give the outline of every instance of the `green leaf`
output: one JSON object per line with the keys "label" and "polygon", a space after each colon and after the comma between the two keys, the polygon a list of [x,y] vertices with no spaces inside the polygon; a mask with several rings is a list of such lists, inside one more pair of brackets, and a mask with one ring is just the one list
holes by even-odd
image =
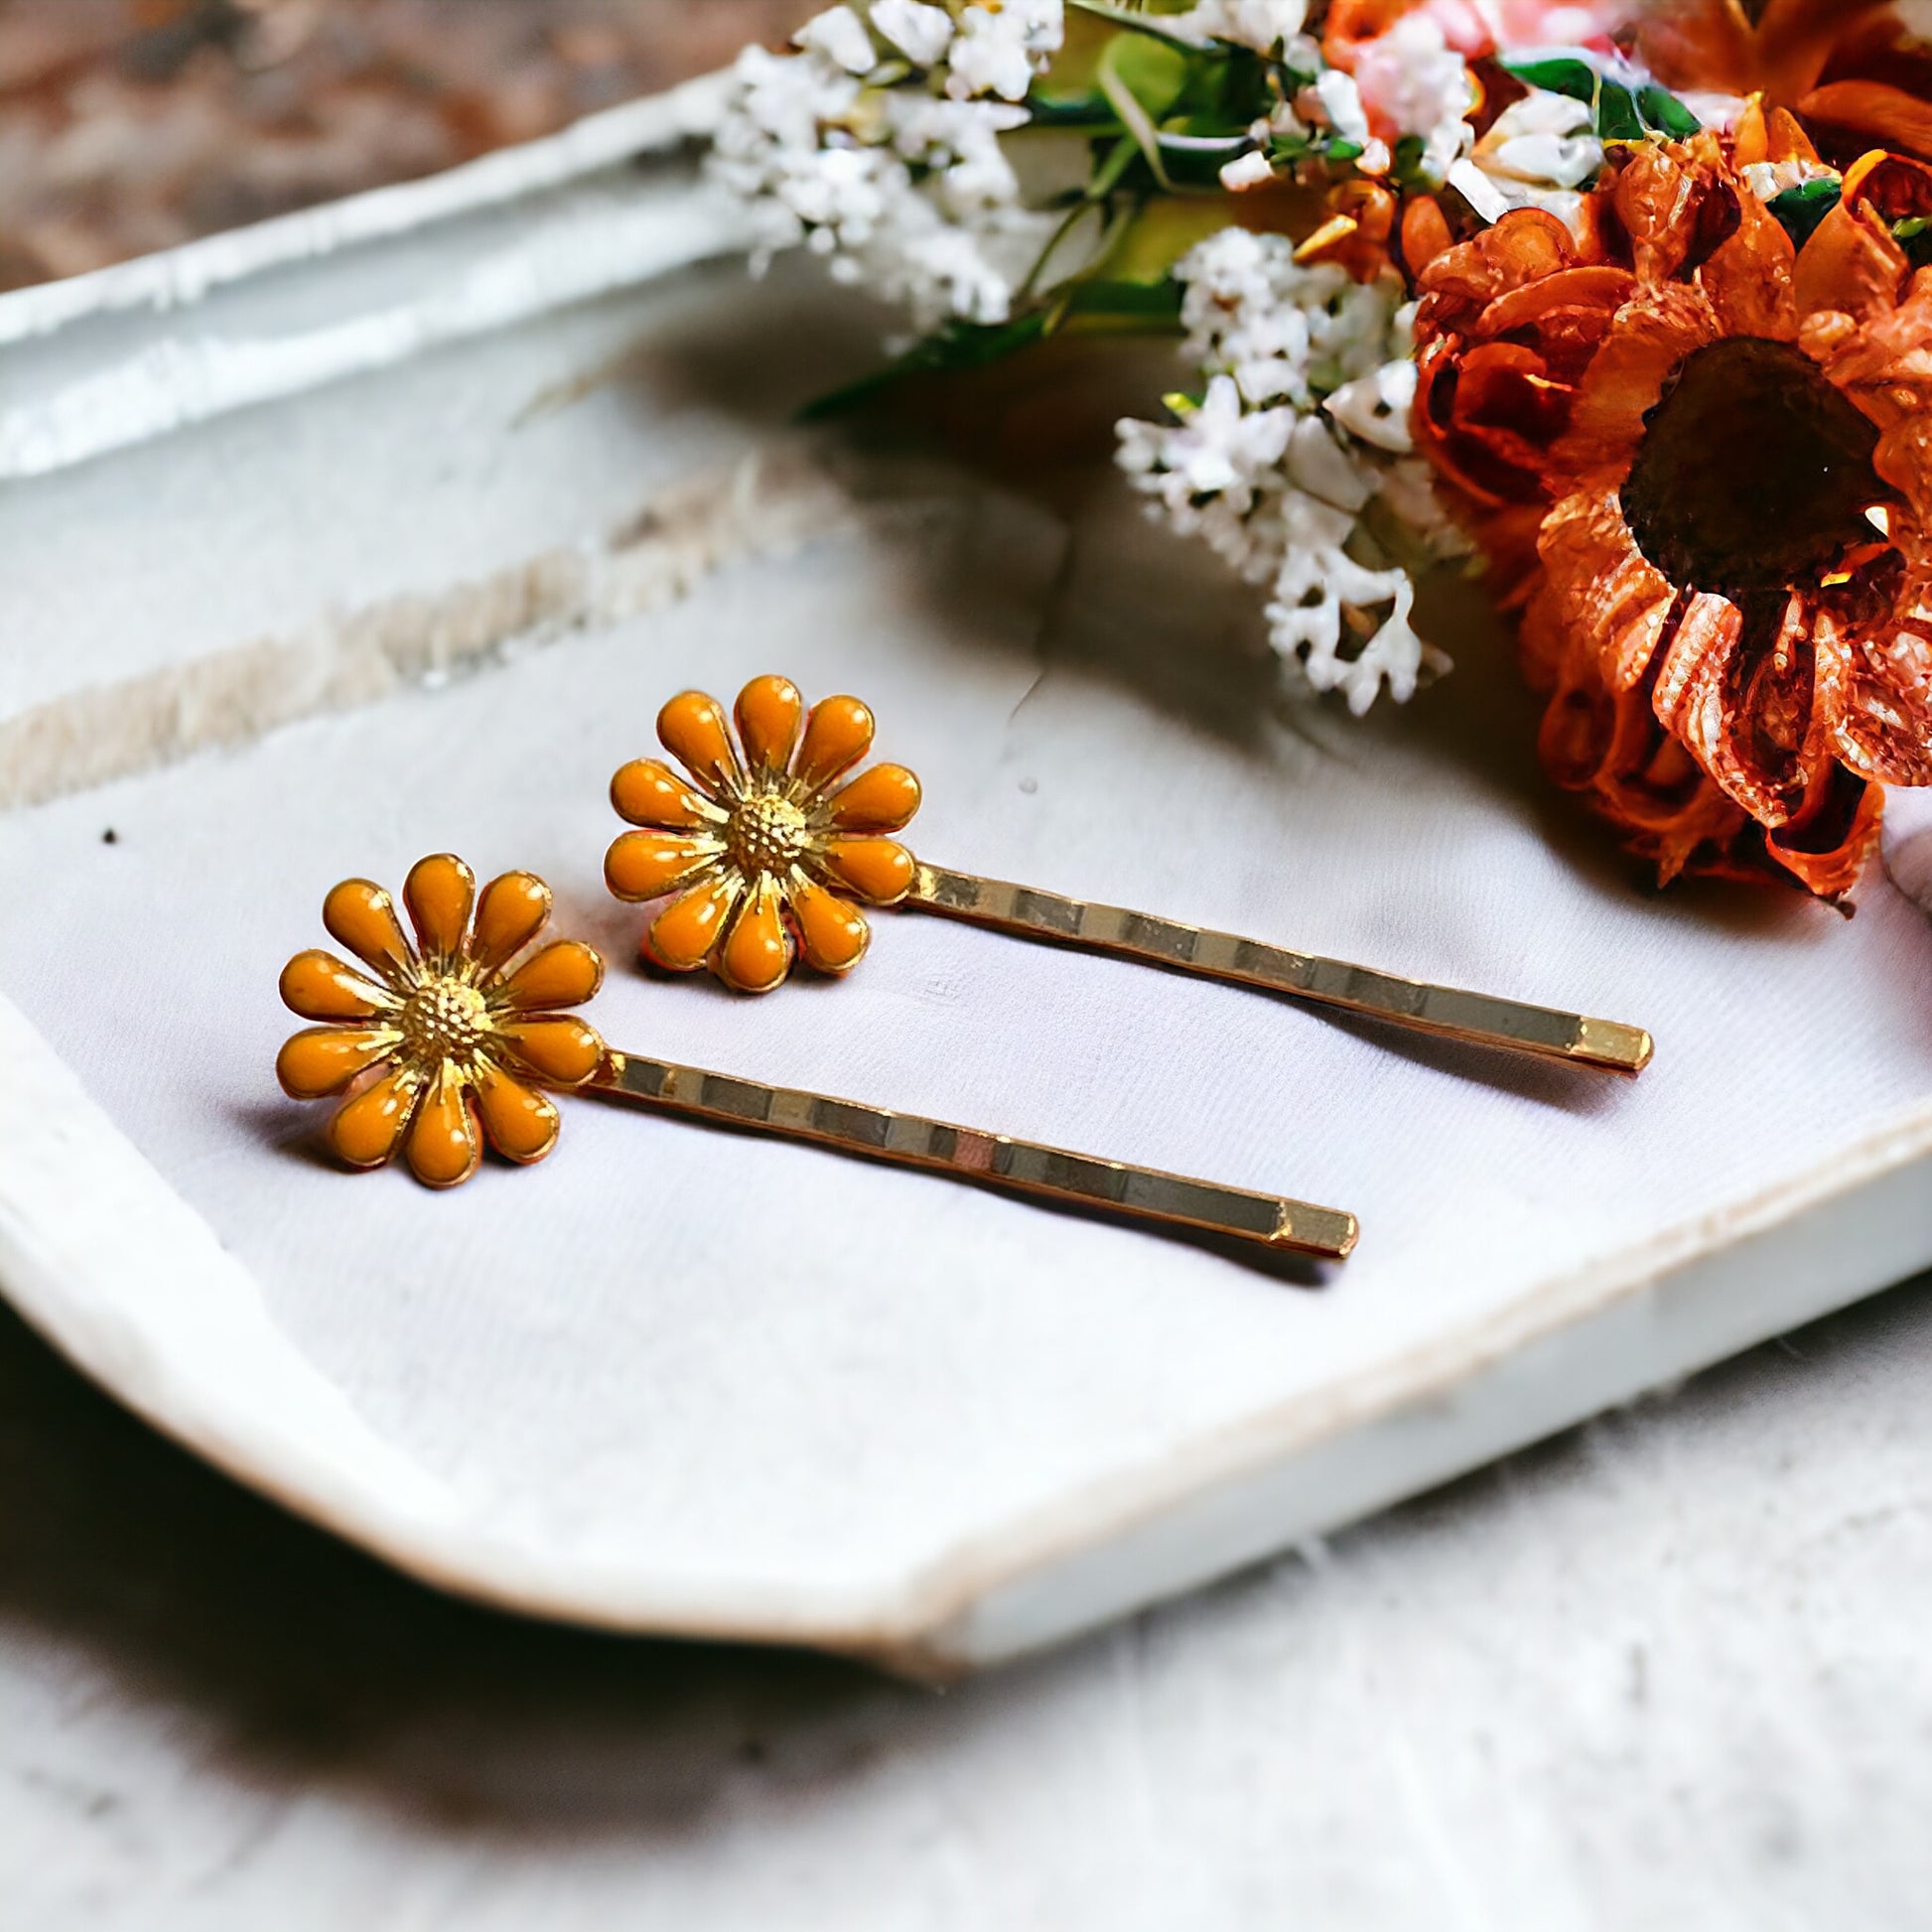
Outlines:
{"label": "green leaf", "polygon": [[1062,300],[1062,313],[1068,317],[1129,320],[1146,325],[1177,326],[1184,292],[1180,283],[1170,275],[1155,283],[1102,279],[1072,284]]}
{"label": "green leaf", "polygon": [[1043,128],[1080,128],[1111,129],[1117,123],[1110,103],[1098,88],[1056,89],[1037,87],[1028,97],[1027,104],[1033,126]]}
{"label": "green leaf", "polygon": [[1832,179],[1822,179],[1805,183],[1784,192],[1768,202],[1769,210],[1785,228],[1795,246],[1802,248],[1843,199],[1842,183]]}
{"label": "green leaf", "polygon": [[1621,83],[1605,80],[1601,85],[1596,106],[1596,132],[1600,140],[1631,142],[1643,140],[1648,132],[1633,92]]}
{"label": "green leaf", "polygon": [[1598,72],[1586,62],[1572,58],[1521,61],[1503,60],[1500,64],[1509,72],[1529,86],[1564,95],[1594,107],[1600,82]]}
{"label": "green leaf", "polygon": [[852,412],[904,376],[918,373],[949,372],[987,366],[1035,343],[1047,332],[1047,316],[1044,310],[1035,310],[1002,324],[986,325],[954,320],[917,344],[891,364],[810,403],[799,412],[799,422],[821,422]]}
{"label": "green leaf", "polygon": [[1911,266],[1916,270],[1932,264],[1932,222],[1922,217],[1910,217],[1895,224],[1892,231],[1894,238],[1904,250]]}
{"label": "green leaf", "polygon": [[1140,152],[1132,134],[1122,134],[1097,168],[1086,192],[1088,202],[1099,202],[1111,195]]}
{"label": "green leaf", "polygon": [[1643,88],[1637,96],[1639,108],[1648,125],[1675,139],[1685,139],[1701,131],[1703,124],[1697,115],[1681,100],[1666,88],[1652,84]]}
{"label": "green leaf", "polygon": [[1103,0],[1067,0],[1067,4],[1077,10],[1135,33],[1192,53],[1197,52],[1215,53],[1220,51],[1216,43],[1210,43],[1203,49],[1163,25],[1161,16],[1151,15]]}
{"label": "green leaf", "polygon": [[1400,137],[1393,151],[1392,177],[1399,186],[1414,188],[1425,185],[1423,165],[1427,152],[1427,142],[1423,136],[1412,134]]}
{"label": "green leaf", "polygon": [[[1111,43],[1101,58],[1097,71],[1097,81],[1161,187],[1170,190],[1173,186],[1159,144],[1157,120],[1173,103],[1184,81],[1185,61],[1154,43],[1120,37]],[[1133,57],[1133,51],[1152,47],[1171,64],[1169,71],[1149,70]],[[1152,105],[1138,89],[1145,85],[1160,105]]]}
{"label": "green leaf", "polygon": [[1189,76],[1189,57],[1167,42],[1144,37],[1119,39],[1102,59],[1103,79],[1109,72],[1125,84],[1156,123],[1173,110],[1186,89]]}

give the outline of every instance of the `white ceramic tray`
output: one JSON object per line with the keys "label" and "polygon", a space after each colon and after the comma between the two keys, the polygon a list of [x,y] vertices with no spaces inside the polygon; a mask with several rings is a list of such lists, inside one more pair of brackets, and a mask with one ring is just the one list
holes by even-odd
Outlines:
{"label": "white ceramic tray", "polygon": [[[816,1644],[938,1675],[1042,1645],[1378,1507],[1932,1263],[1932,930],[1876,876],[1852,922],[1787,898],[1641,892],[1534,772],[1533,709],[1479,622],[1464,622],[1452,679],[1369,725],[1275,698],[1248,594],[1143,524],[1102,478],[1071,511],[935,469],[883,468],[787,430],[791,405],[868,364],[877,327],[801,271],[753,286],[735,261],[688,267],[731,243],[674,146],[684,107],[628,110],[643,164],[602,147],[590,177],[521,191],[500,162],[488,213],[435,183],[316,256],[283,237],[187,302],[141,306],[183,277],[151,264],[99,289],[8,298],[1,685],[0,1287],[82,1369],[209,1460],[419,1576],[486,1600],[612,1627]],[[1284,1271],[914,1174],[576,1102],[547,1168],[489,1171],[452,1196],[331,1171],[272,1079],[282,958],[317,941],[326,886],[445,848],[550,877],[566,923],[617,962],[596,1018],[620,1044],[1353,1208],[1364,1237],[1344,1269]],[[749,1004],[630,967],[637,918],[600,892],[608,772],[646,746],[663,696],[768,669],[866,695],[929,792],[914,843],[933,860],[1651,1027],[1659,1059],[1636,1085],[1417,1041],[1277,1001],[899,914],[858,976]],[[679,244],[591,284],[550,223],[638,219]],[[496,245],[517,301],[455,310],[430,263]],[[314,365],[235,347],[297,338],[322,314],[347,332]],[[164,372],[248,364],[274,379],[171,393]]]}

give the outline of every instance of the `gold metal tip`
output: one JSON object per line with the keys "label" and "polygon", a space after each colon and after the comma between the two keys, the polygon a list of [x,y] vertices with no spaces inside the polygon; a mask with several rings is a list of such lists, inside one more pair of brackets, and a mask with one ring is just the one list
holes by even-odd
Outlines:
{"label": "gold metal tip", "polygon": [[1444,1037],[1625,1074],[1638,1073],[1651,1057],[1651,1037],[1640,1029],[1471,992],[1408,980],[1360,966],[1131,911],[921,864],[904,904],[1028,938],[1066,944],[1211,979],[1278,992]]}
{"label": "gold metal tip", "polygon": [[823,1095],[772,1086],[613,1050],[584,1091],[603,1093],[718,1124],[744,1128],[1012,1190],[1046,1200],[1095,1208],[1145,1223],[1193,1230],[1279,1251],[1289,1250],[1328,1260],[1345,1259],[1358,1237],[1356,1218],[1345,1212],[963,1128]]}
{"label": "gold metal tip", "polygon": [[1291,1204],[1284,1207],[1281,1224],[1271,1245],[1327,1259],[1343,1260],[1351,1255],[1359,1240],[1360,1228],[1356,1217],[1347,1212]]}
{"label": "gold metal tip", "polygon": [[1579,1024],[1573,1056],[1583,1063],[1634,1076],[1648,1066],[1654,1056],[1654,1042],[1650,1034],[1644,1030],[1617,1023],[1584,1017]]}

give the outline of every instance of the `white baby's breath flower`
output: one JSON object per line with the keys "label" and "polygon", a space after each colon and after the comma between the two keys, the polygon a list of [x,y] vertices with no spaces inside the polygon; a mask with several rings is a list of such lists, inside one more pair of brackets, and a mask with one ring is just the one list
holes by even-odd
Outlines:
{"label": "white baby's breath flower", "polygon": [[1297,264],[1293,244],[1285,237],[1228,226],[1199,243],[1173,270],[1183,285],[1184,351],[1206,371],[1233,374],[1247,402],[1257,407],[1286,399],[1305,411],[1315,408],[1317,398],[1376,368],[1388,356],[1400,287],[1393,281],[1359,285],[1337,264]]}
{"label": "white baby's breath flower", "polygon": [[1363,287],[1334,265],[1301,266],[1287,238],[1230,227],[1204,240],[1178,264],[1187,351],[1209,376],[1206,398],[1176,428],[1130,421],[1119,424],[1121,466],[1176,532],[1204,539],[1248,581],[1273,586],[1267,613],[1270,642],[1317,690],[1339,690],[1360,714],[1385,687],[1399,703],[1413,694],[1424,671],[1448,669],[1448,661],[1418,638],[1410,621],[1415,589],[1404,570],[1365,564],[1361,519],[1375,502],[1440,524],[1425,473],[1407,456],[1417,373],[1413,355],[1414,311],[1395,276]]}
{"label": "white baby's breath flower", "polygon": [[877,51],[864,22],[850,6],[840,5],[819,14],[798,29],[792,38],[798,47],[821,54],[854,75],[868,73],[878,63]]}
{"label": "white baby's breath flower", "polygon": [[1293,410],[1248,411],[1232,378],[1220,374],[1210,378],[1204,398],[1172,429],[1130,420],[1120,424],[1124,445],[1123,466],[1176,514],[1183,514],[1209,496],[1221,496],[1238,513],[1245,513],[1278,468],[1298,420]]}
{"label": "white baby's breath flower", "polygon": [[[1051,229],[1051,218],[1028,208],[1000,138],[1030,119],[1026,107],[1005,100],[934,93],[923,81],[869,87],[862,76],[877,69],[882,41],[911,55],[944,55],[955,47],[952,14],[915,0],[877,0],[870,29],[853,6],[832,8],[802,29],[796,54],[783,58],[751,48],[738,63],[736,88],[714,137],[710,173],[748,205],[756,227],[755,268],[779,249],[801,244],[827,258],[834,278],[907,307],[914,329],[927,332],[952,319],[993,325],[1008,319],[1014,294]],[[1021,47],[1059,24],[1058,0],[1026,0],[1009,8]],[[995,17],[988,7],[971,6],[964,15]]]}
{"label": "white baby's breath flower", "polygon": [[902,54],[914,67],[928,69],[938,67],[944,60],[955,36],[953,18],[943,7],[927,4],[922,0],[874,0],[870,19],[875,30]]}
{"label": "white baby's breath flower", "polygon": [[[1402,569],[1376,571],[1359,564],[1333,539],[1334,517],[1311,512],[1304,500],[1290,503],[1285,521],[1285,560],[1267,611],[1271,643],[1282,657],[1300,662],[1309,683],[1317,691],[1340,691],[1356,717],[1365,716],[1386,685],[1394,702],[1405,703],[1416,694],[1423,670],[1441,671],[1449,667],[1444,655],[1425,643],[1412,627],[1416,586]],[[1365,640],[1354,633],[1361,614],[1389,606],[1389,615]]]}
{"label": "white baby's breath flower", "polygon": [[957,100],[992,95],[1015,103],[1025,99],[1033,80],[1062,44],[1064,26],[1061,0],[976,0],[958,15],[958,33],[949,52],[946,91]]}

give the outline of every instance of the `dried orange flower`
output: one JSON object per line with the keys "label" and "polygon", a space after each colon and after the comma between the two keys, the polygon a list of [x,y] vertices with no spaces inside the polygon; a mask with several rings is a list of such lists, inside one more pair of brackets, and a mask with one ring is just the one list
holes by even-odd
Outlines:
{"label": "dried orange flower", "polygon": [[388,892],[364,880],[345,881],[328,894],[323,915],[328,932],[371,969],[370,979],[325,950],[306,951],[290,961],[279,982],[283,1001],[303,1018],[323,1023],[288,1039],[276,1068],[285,1092],[305,1101],[352,1090],[326,1130],[331,1149],[353,1169],[379,1168],[401,1147],[417,1178],[432,1186],[453,1186],[476,1172],[484,1139],[508,1160],[528,1164],[545,1158],[559,1135],[558,1109],[536,1086],[575,1087],[590,1079],[604,1059],[604,1043],[592,1029],[555,1011],[584,1004],[599,990],[604,966],[594,949],[575,941],[555,941],[512,968],[548,922],[553,901],[547,885],[528,873],[505,873],[477,894],[474,873],[458,858],[442,854],[421,860],[408,875],[403,895],[419,943],[409,945]]}
{"label": "dried orange flower", "polygon": [[671,699],[656,721],[659,740],[686,769],[689,783],[657,759],[632,760],[615,775],[610,792],[619,815],[642,830],[621,834],[607,853],[606,878],[613,895],[635,903],[678,894],[651,923],[644,943],[648,957],[669,970],[690,971],[706,964],[734,991],[771,991],[787,977],[797,950],[819,971],[840,975],[858,963],[869,943],[869,923],[852,898],[883,906],[903,899],[916,876],[912,855],[887,835],[902,830],[919,808],[920,788],[914,773],[897,764],[878,764],[836,790],[836,782],[867,756],[874,738],[873,714],[855,697],[828,697],[806,716],[799,690],[783,677],[761,676],[747,684],[736,703],[737,748],[717,700],[694,690]]}
{"label": "dried orange flower", "polygon": [[[1914,276],[1893,224],[1932,214],[1932,170],[1895,156],[1870,155],[1845,176],[1843,201],[1800,249],[1746,181],[1726,144],[1709,135],[1632,152],[1596,196],[1582,238],[1537,210],[1509,214],[1476,241],[1437,257],[1424,272],[1417,436],[1527,609],[1524,646],[1533,678],[1553,693],[1543,732],[1544,761],[1559,781],[1585,794],[1667,879],[1683,872],[1786,879],[1833,899],[1853,889],[1876,841],[1883,785],[1932,783],[1932,274]],[[1775,138],[1803,139],[1786,116]]]}

